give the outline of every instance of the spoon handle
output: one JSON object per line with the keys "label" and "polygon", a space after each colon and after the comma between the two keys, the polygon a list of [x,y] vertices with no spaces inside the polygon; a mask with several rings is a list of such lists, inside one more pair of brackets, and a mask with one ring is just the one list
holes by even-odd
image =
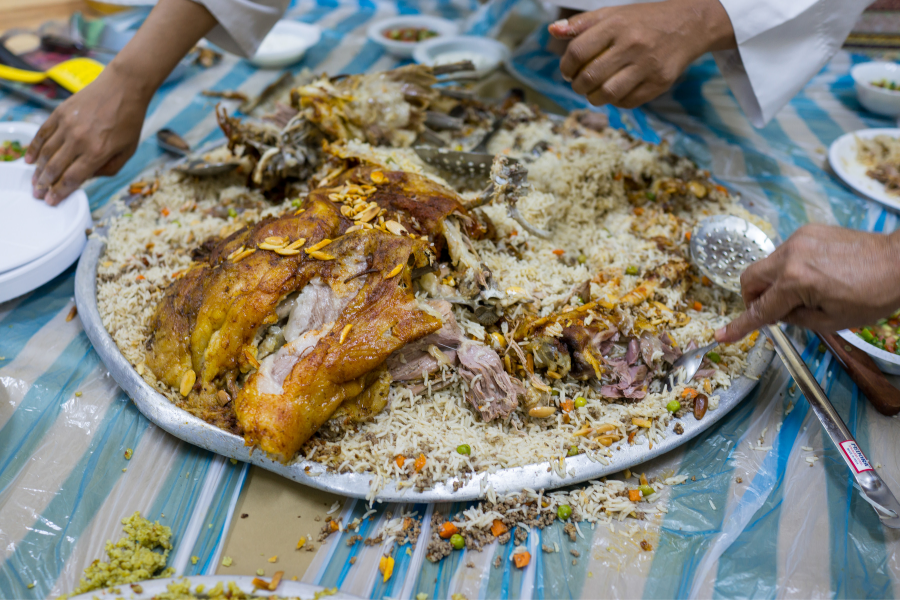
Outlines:
{"label": "spoon handle", "polygon": [[873,505],[879,505],[883,510],[876,510],[883,524],[892,528],[900,528],[900,505],[883,480],[879,477],[815,378],[791,342],[778,325],[765,327],[764,331],[774,344],[776,352],[808,401],[814,413],[821,423],[826,433],[837,447],[860,487]]}

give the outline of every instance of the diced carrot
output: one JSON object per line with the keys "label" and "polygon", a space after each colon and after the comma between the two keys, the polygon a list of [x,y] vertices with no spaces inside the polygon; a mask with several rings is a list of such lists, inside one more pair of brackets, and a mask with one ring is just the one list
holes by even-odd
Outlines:
{"label": "diced carrot", "polygon": [[531,557],[530,553],[526,551],[513,555],[513,559],[516,567],[521,569],[528,565]]}
{"label": "diced carrot", "polygon": [[726,187],[720,185],[716,185],[715,188],[717,191],[723,194],[727,194],[727,188],[724,188]]}
{"label": "diced carrot", "polygon": [[267,590],[270,583],[266,581],[255,576],[251,582],[251,583],[255,589],[262,589]]}
{"label": "diced carrot", "polygon": [[161,213],[163,216],[167,216],[170,214],[170,210],[166,207],[163,207],[162,211],[161,209]]}
{"label": "diced carrot", "polygon": [[629,433],[628,438],[628,440],[627,440],[629,444],[633,444],[633,441],[637,431],[636,430]]}
{"label": "diced carrot", "polygon": [[702,285],[706,286],[707,287],[711,286],[712,284],[711,280],[707,277],[706,276],[702,276],[701,281]]}
{"label": "diced carrot", "polygon": [[632,489],[628,491],[628,496],[630,501],[635,502],[639,502],[641,499],[641,494],[639,490],[637,489]]}
{"label": "diced carrot", "polygon": [[692,233],[691,231],[687,231],[685,234],[685,239],[688,241],[692,240],[691,239]]}
{"label": "diced carrot", "polygon": [[633,209],[633,213],[638,216],[639,216],[643,215],[644,211],[644,207],[636,207]]}
{"label": "diced carrot", "polygon": [[449,539],[453,535],[459,532],[458,527],[451,522],[448,521],[441,524],[439,528],[439,536],[443,539]]}
{"label": "diced carrot", "polygon": [[518,235],[518,231],[514,229],[509,233],[510,237],[516,236]]}
{"label": "diced carrot", "polygon": [[571,399],[566,399],[568,400],[564,400],[561,404],[561,407],[564,412],[570,412],[575,409],[574,408],[574,401]]}
{"label": "diced carrot", "polygon": [[699,301],[695,301],[692,306],[693,309],[698,312],[702,310],[703,306]]}
{"label": "diced carrot", "polygon": [[564,256],[565,251],[561,249],[556,249],[551,252],[560,258],[563,254]]}
{"label": "diced carrot", "polygon": [[329,526],[332,532],[338,531],[339,529],[339,524],[334,520],[329,521]]}
{"label": "diced carrot", "polygon": [[690,388],[685,388],[682,393],[682,398],[691,399],[696,398],[699,394],[696,389]]}
{"label": "diced carrot", "polygon": [[405,457],[402,455],[397,455],[395,458],[395,462],[399,468],[402,468],[405,462]]}
{"label": "diced carrot", "polygon": [[139,275],[136,277],[136,281],[141,281],[145,279],[145,276],[141,275]]}
{"label": "diced carrot", "polygon": [[623,177],[623,176],[622,172],[617,172],[614,176],[614,180],[618,181],[622,179]]}
{"label": "diced carrot", "polygon": [[507,532],[508,532],[508,528],[500,519],[495,519],[491,527],[491,531],[494,536],[497,537]]}
{"label": "diced carrot", "polygon": [[416,460],[414,464],[414,468],[416,472],[420,472],[424,467],[426,463],[426,458],[424,454],[420,454]]}

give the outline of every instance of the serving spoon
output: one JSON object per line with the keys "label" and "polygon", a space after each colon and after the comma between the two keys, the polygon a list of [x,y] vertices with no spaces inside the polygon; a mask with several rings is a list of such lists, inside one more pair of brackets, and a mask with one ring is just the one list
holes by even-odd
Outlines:
{"label": "serving spoon", "polygon": [[165,128],[158,131],[156,135],[157,143],[163,150],[187,158],[184,162],[171,168],[176,171],[189,175],[200,177],[211,176],[229,172],[238,167],[240,163],[236,161],[230,161],[214,163],[209,162],[201,157],[190,158],[191,150],[190,145],[174,131]]}
{"label": "serving spoon", "polygon": [[[872,505],[884,526],[900,530],[900,505],[885,483],[876,472],[803,360],[778,324],[762,328],[774,345],[776,352],[803,393],[828,436],[837,447],[853,475],[864,499]],[[738,217],[721,215],[708,218],[698,223],[691,235],[691,258],[701,272],[713,282],[732,292],[740,292],[740,275],[749,264],[767,256],[775,249],[774,244],[761,229]],[[718,344],[712,344],[691,352],[677,361],[673,367],[684,367],[683,381],[689,381],[695,373],[703,356]]]}

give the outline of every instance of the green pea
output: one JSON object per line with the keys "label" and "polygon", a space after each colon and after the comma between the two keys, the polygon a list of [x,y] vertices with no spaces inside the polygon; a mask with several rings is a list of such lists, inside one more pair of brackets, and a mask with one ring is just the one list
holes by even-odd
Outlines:
{"label": "green pea", "polygon": [[293,200],[292,200],[291,204],[293,208],[300,208],[302,201],[298,198]]}
{"label": "green pea", "polygon": [[645,498],[655,493],[655,491],[651,486],[647,485],[640,485],[638,489],[639,489],[641,493]]}
{"label": "green pea", "polygon": [[712,351],[707,353],[707,358],[712,362],[717,364],[721,362],[721,356],[717,353]]}
{"label": "green pea", "polygon": [[470,455],[471,453],[471,449],[470,445],[466,444],[462,444],[457,447],[457,452],[462,455]]}
{"label": "green pea", "polygon": [[627,275],[637,275],[639,272],[638,268],[635,266],[628,266],[625,271]]}
{"label": "green pea", "polygon": [[577,260],[579,264],[584,264],[588,261],[587,256],[582,254],[577,257]]}
{"label": "green pea", "polygon": [[229,208],[228,211],[228,216],[233,218],[237,216],[237,212],[233,208]]}
{"label": "green pea", "polygon": [[670,412],[674,413],[681,409],[681,403],[677,400],[672,400],[666,405],[666,409]]}
{"label": "green pea", "polygon": [[133,216],[132,213],[125,213],[121,216],[128,218],[131,218]]}
{"label": "green pea", "polygon": [[453,548],[457,550],[462,550],[465,546],[465,540],[463,536],[457,533],[452,535],[450,539],[450,543]]}
{"label": "green pea", "polygon": [[569,448],[567,455],[571,457],[571,456],[575,456],[579,454],[579,449],[575,446],[573,446]]}
{"label": "green pea", "polygon": [[583,397],[580,396],[575,398],[574,403],[575,407],[578,408],[582,408],[586,406],[587,402],[587,400]]}
{"label": "green pea", "polygon": [[571,506],[567,505],[568,504],[563,504],[558,507],[557,511],[557,515],[560,520],[564,521],[568,520],[571,516],[573,512]]}
{"label": "green pea", "polygon": [[655,193],[651,191],[647,191],[646,193],[646,197],[650,200],[654,202],[656,198],[656,194]]}
{"label": "green pea", "polygon": [[558,390],[554,389],[551,390],[551,395],[554,396],[559,396],[560,394],[560,392]]}

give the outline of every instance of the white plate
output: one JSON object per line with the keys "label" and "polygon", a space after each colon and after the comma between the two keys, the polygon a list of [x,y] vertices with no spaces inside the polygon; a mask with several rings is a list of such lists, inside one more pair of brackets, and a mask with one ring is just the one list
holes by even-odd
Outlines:
{"label": "white plate", "polygon": [[433,39],[420,43],[413,53],[413,57],[416,62],[430,66],[455,62],[465,59],[465,54],[473,54],[472,59],[476,66],[474,73],[477,77],[482,77],[488,74],[507,61],[510,55],[509,49],[504,44],[493,39],[477,36],[454,36]]}
{"label": "white plate", "polygon": [[[221,582],[236,584],[243,592],[260,597],[267,597],[275,595],[282,597],[297,597],[312,600],[316,593],[327,589],[320,586],[306,583],[291,581],[282,581],[276,591],[258,590],[254,592],[253,577],[236,575],[232,576],[214,575],[216,576],[192,576],[187,578],[191,584],[192,592],[199,585],[203,585],[206,591]],[[69,600],[90,600],[95,597],[104,598],[126,598],[136,600],[149,600],[167,591],[167,586],[174,582],[180,582],[186,579],[181,577],[167,578],[146,580],[139,583],[141,593],[136,593],[130,585],[124,584],[103,590],[98,590],[73,597]],[[324,596],[331,600],[355,600],[359,598],[338,590],[334,595]],[[113,589],[121,590],[119,594],[113,593]],[[206,597],[201,594],[196,594],[201,597]],[[269,577],[263,579],[269,581]]]}
{"label": "white plate", "polygon": [[[262,68],[276,69],[286,67],[300,61],[308,50],[319,42],[321,38],[321,30],[318,26],[290,20],[282,20],[277,22],[261,44],[260,48],[250,60],[252,64]],[[289,38],[293,43],[283,49],[266,51],[267,40],[271,42],[274,36]]]}
{"label": "white plate", "polygon": [[6,217],[0,220],[0,302],[20,296],[44,284],[62,272],[78,259],[86,244],[85,229],[92,226],[87,196],[79,189],[54,208],[31,196],[31,174],[34,168],[20,162],[0,164],[0,210]]}
{"label": "white plate", "polygon": [[857,138],[870,139],[878,135],[888,135],[900,139],[900,129],[894,128],[879,128],[862,130],[846,134],[833,142],[829,150],[829,162],[833,170],[843,181],[857,192],[894,210],[900,211],[900,196],[890,194],[885,190],[885,186],[866,175],[868,168],[857,160]]}
{"label": "white plate", "polygon": [[[26,147],[29,144],[41,126],[33,123],[21,122],[0,122],[0,143],[7,141],[15,141]],[[9,161],[14,163],[25,162],[21,157],[15,161]]]}
{"label": "white plate", "polygon": [[[370,26],[367,33],[369,40],[381,46],[389,53],[400,58],[411,58],[415,49],[426,43],[442,37],[455,35],[458,31],[458,26],[451,21],[442,18],[425,15],[404,15],[377,21]],[[437,33],[437,37],[420,42],[404,42],[388,39],[383,35],[386,30],[411,27],[428,29]]]}

